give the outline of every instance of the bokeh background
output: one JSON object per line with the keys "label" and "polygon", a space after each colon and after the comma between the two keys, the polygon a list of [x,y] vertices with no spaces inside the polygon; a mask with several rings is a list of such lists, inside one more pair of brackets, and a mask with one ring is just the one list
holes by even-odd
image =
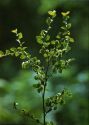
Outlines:
{"label": "bokeh background", "polygon": [[[89,98],[88,92],[89,92],[89,39],[89,0],[0,0],[0,50],[4,50],[16,45],[15,38],[11,32],[11,30],[16,28],[24,34],[24,40],[29,48],[29,50],[33,55],[37,54],[38,57],[40,55],[36,53],[39,48],[38,48],[35,37],[45,25],[45,22],[47,15],[48,10],[53,10],[53,9],[57,10],[58,16],[54,24],[55,30],[52,31],[52,34],[55,34],[61,21],[60,13],[63,11],[71,11],[71,17],[70,22],[72,23],[72,27],[71,31],[74,38],[75,42],[72,47],[72,51],[67,55],[76,59],[74,63],[66,70],[64,70],[62,75],[60,74],[54,75],[49,82],[49,89],[47,93],[47,97],[61,91],[64,87],[70,89],[72,93],[72,98],[63,106],[59,106],[58,110],[47,116],[48,120],[52,119],[58,125],[88,125],[89,121],[89,106],[88,102]],[[13,105],[14,101],[19,103],[18,108],[24,109],[33,113],[38,117],[41,118],[42,113],[41,108],[41,96],[33,89],[32,84],[37,83],[34,79],[34,72],[28,70],[26,71],[21,69],[21,62],[19,59],[12,57],[7,57],[0,59],[0,125],[18,125],[22,124],[29,125],[36,125],[30,118],[24,117],[23,113],[20,114],[13,109]]]}

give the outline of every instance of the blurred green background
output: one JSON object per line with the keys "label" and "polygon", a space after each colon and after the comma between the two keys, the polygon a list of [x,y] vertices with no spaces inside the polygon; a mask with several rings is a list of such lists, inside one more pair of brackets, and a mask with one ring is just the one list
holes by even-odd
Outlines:
{"label": "blurred green background", "polygon": [[[47,116],[48,120],[53,120],[58,125],[88,125],[89,121],[89,111],[88,113],[89,108],[88,103],[89,97],[88,93],[89,91],[88,86],[89,88],[89,0],[0,0],[0,50],[4,50],[16,45],[15,38],[11,32],[11,30],[16,28],[24,34],[24,39],[26,42],[26,44],[29,48],[29,50],[34,56],[37,52],[38,48],[35,37],[45,25],[45,18],[46,20],[48,10],[56,9],[58,14],[54,26],[55,30],[52,31],[52,34],[54,34],[58,31],[58,27],[61,21],[61,17],[60,15],[61,11],[71,11],[71,17],[70,21],[72,24],[72,35],[75,39],[75,43],[73,44],[71,54],[70,52],[68,56],[76,59],[74,63],[66,70],[64,70],[62,74],[53,75],[49,82],[50,83],[47,95],[48,96],[55,94],[61,91],[64,87],[69,89],[72,91],[73,97],[63,106],[59,106],[59,109],[51,114],[51,113]],[[29,125],[36,125],[30,118],[25,117],[21,114],[17,113],[13,108],[14,101],[18,102],[18,108],[24,109],[33,113],[38,117],[41,118],[42,113],[41,108],[41,96],[33,89],[32,84],[37,83],[34,79],[34,72],[27,70],[29,71],[22,70],[20,60],[15,58],[8,57],[0,59],[0,125],[18,125],[22,124]]]}

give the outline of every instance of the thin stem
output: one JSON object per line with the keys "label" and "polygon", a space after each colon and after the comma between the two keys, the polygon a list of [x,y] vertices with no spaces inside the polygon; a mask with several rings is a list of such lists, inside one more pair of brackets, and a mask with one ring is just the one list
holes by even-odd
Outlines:
{"label": "thin stem", "polygon": [[45,92],[47,84],[48,76],[49,65],[49,61],[48,60],[48,64],[46,69],[45,76],[44,88],[42,96],[43,106],[43,125],[46,125],[46,115],[45,102]]}
{"label": "thin stem", "polygon": [[[49,63],[49,56],[48,58],[48,62],[45,74],[45,79],[43,92],[42,96],[43,108],[43,125],[46,125],[46,115],[45,102],[45,92],[47,84],[48,77]],[[47,29],[47,31],[43,40],[44,42],[45,40],[45,39],[48,33],[51,28],[51,23],[53,22],[51,22]]]}
{"label": "thin stem", "polygon": [[42,97],[43,103],[43,125],[45,125],[46,121],[45,110],[45,92],[46,86],[44,84],[44,89]]}

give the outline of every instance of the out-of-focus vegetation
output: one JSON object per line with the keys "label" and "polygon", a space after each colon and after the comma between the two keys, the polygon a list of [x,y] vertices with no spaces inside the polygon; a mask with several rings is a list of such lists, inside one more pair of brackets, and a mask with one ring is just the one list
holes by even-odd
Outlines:
{"label": "out-of-focus vegetation", "polygon": [[[88,4],[89,0],[78,0],[80,1],[74,0],[51,0],[51,2],[48,0],[37,0],[39,1],[31,0],[22,0],[24,1],[18,0],[2,0],[4,1],[0,1],[0,49],[4,50],[7,48],[14,46],[16,44],[14,36],[12,36],[11,31],[13,29],[17,27],[19,30],[23,32],[24,36],[24,40],[27,41],[27,44],[32,51],[33,49],[33,55],[37,54],[37,49],[39,49],[35,41],[35,37],[43,27],[41,27],[44,23],[47,11],[51,9],[56,9],[58,13],[62,11],[70,10],[71,11],[72,33],[76,41],[71,53],[68,56],[76,58],[76,60],[70,69],[64,70],[63,74],[54,76],[49,82],[51,83],[48,90],[48,94],[51,95],[64,88],[64,87],[69,89],[72,91],[73,95],[72,99],[65,105],[63,107],[59,107],[59,111],[58,109],[57,112],[54,112],[54,117],[55,117],[54,121],[59,125],[88,125],[88,109],[89,111],[88,104],[88,98],[89,76],[89,54],[88,56],[89,48],[89,22],[88,24],[89,19],[88,17],[89,13]],[[40,101],[41,103],[40,96],[36,95],[36,93],[32,87],[32,84],[36,82],[33,78],[34,74],[32,71],[22,71],[20,66],[19,59],[11,58],[7,57],[9,58],[6,58],[0,59],[0,123],[1,125],[5,124],[18,124],[25,123],[27,124],[33,122],[31,119],[25,118],[20,114],[20,116],[13,108],[13,102],[15,101],[19,103],[18,107],[33,112],[37,109],[37,114],[35,114],[40,116],[41,114]],[[54,25],[55,29],[55,30],[52,31],[53,36],[57,31],[58,29],[59,28],[55,26],[59,23],[59,20],[61,20],[60,14],[58,18],[57,24]],[[49,115],[53,118],[51,114]],[[52,93],[49,92],[52,90]],[[50,119],[50,117],[47,118]],[[35,124],[34,122],[33,125]]]}

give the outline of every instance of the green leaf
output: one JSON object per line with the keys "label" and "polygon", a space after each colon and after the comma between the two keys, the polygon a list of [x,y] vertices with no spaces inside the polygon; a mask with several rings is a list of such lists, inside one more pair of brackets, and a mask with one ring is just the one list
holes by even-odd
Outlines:
{"label": "green leaf", "polygon": [[46,30],[42,30],[40,34],[43,38],[47,32]]}
{"label": "green leaf", "polygon": [[17,28],[13,30],[10,32],[17,34]]}
{"label": "green leaf", "polygon": [[68,65],[76,59],[72,58],[67,60],[66,61],[67,66]]}
{"label": "green leaf", "polygon": [[40,45],[41,44],[43,43],[42,38],[41,36],[36,36],[37,41]]}
{"label": "green leaf", "polygon": [[42,92],[43,88],[44,87],[40,86],[37,91],[38,91],[38,93]]}
{"label": "green leaf", "polygon": [[39,88],[41,84],[37,83],[39,84],[33,84],[34,89],[35,88]]}
{"label": "green leaf", "polygon": [[48,47],[50,44],[50,42],[45,42],[43,43],[44,47]]}
{"label": "green leaf", "polygon": [[51,44],[54,45],[55,45],[55,40],[51,41]]}
{"label": "green leaf", "polygon": [[62,38],[61,37],[61,32],[59,32],[56,37],[58,39]]}
{"label": "green leaf", "polygon": [[23,36],[21,32],[19,33],[18,34],[18,38],[19,40],[23,38]]}
{"label": "green leaf", "polygon": [[48,57],[48,56],[45,52],[44,55],[45,58]]}
{"label": "green leaf", "polygon": [[6,53],[4,54],[9,55],[10,54],[10,50],[6,50]]}
{"label": "green leaf", "polygon": [[23,50],[27,49],[27,47],[23,47]]}
{"label": "green leaf", "polygon": [[14,47],[10,49],[11,51],[15,52],[17,49]]}
{"label": "green leaf", "polygon": [[50,36],[48,34],[46,37],[46,41],[49,41],[50,40]]}
{"label": "green leaf", "polygon": [[15,56],[18,57],[19,56],[19,52],[15,52]]}
{"label": "green leaf", "polygon": [[2,51],[0,51],[0,57],[3,57],[4,56],[4,52]]}
{"label": "green leaf", "polygon": [[25,69],[29,67],[29,63],[31,62],[28,61],[24,61],[26,62],[22,62],[22,68]]}
{"label": "green leaf", "polygon": [[66,64],[65,60],[60,60],[61,69],[62,68],[64,68]]}
{"label": "green leaf", "polygon": [[20,57],[20,59],[25,59],[26,57],[23,53]]}
{"label": "green leaf", "polygon": [[74,39],[72,38],[70,38],[70,42],[73,43],[74,41]]}
{"label": "green leaf", "polygon": [[56,15],[56,11],[54,10],[52,11],[48,11],[48,14],[54,18]]}
{"label": "green leaf", "polygon": [[70,38],[69,36],[65,36],[65,37],[67,41],[71,39]]}
{"label": "green leaf", "polygon": [[70,35],[70,32],[68,31],[66,31],[62,34],[65,36],[66,35]]}
{"label": "green leaf", "polygon": [[61,12],[62,16],[64,16],[64,17],[70,14],[70,11],[66,11],[68,12]]}
{"label": "green leaf", "polygon": [[49,27],[50,25],[53,21],[53,18],[52,20],[49,16],[46,21],[46,22],[48,25]]}
{"label": "green leaf", "polygon": [[70,29],[71,27],[71,23],[67,24],[67,29]]}
{"label": "green leaf", "polygon": [[51,122],[47,122],[46,125],[54,125],[52,121]]}
{"label": "green leaf", "polygon": [[61,105],[65,104],[65,100],[61,99],[60,104]]}
{"label": "green leaf", "polygon": [[66,27],[64,26],[62,26],[61,29],[66,30]]}
{"label": "green leaf", "polygon": [[18,47],[18,49],[17,47],[18,51],[22,51],[22,47]]}

